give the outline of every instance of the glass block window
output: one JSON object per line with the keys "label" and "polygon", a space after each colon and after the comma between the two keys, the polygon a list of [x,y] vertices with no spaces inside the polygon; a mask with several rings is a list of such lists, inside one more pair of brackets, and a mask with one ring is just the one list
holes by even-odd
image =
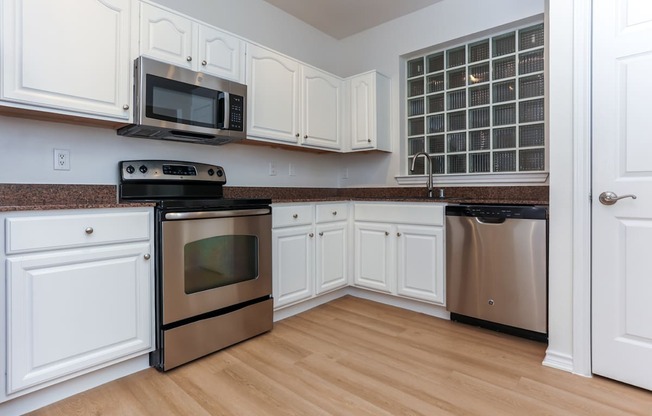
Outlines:
{"label": "glass block window", "polygon": [[[545,117],[544,24],[540,23],[519,28],[445,49],[435,51],[407,60],[407,166],[411,166],[413,157],[420,152],[427,152],[432,158],[432,175],[511,173],[544,171],[546,167]],[[418,159],[415,171],[407,174],[423,175],[425,164]]]}

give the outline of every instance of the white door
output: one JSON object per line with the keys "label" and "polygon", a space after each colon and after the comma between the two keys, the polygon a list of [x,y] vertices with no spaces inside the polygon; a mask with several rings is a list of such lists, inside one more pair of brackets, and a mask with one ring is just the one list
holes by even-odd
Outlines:
{"label": "white door", "polygon": [[[593,197],[592,348],[594,373],[652,390],[652,274],[650,270],[650,249],[652,245],[652,137],[649,111],[652,89],[652,5],[649,0],[594,0],[593,33]],[[625,198],[612,205],[604,205],[598,201],[599,194],[610,190],[619,196],[636,195],[637,199]]]}
{"label": "white door", "polygon": [[199,25],[199,43],[198,66],[201,71],[207,73],[241,83],[245,83],[244,58],[245,42],[238,38],[208,26]]}
{"label": "white door", "polygon": [[370,73],[350,79],[351,108],[351,148],[355,150],[373,148],[375,145],[374,137],[375,133],[375,85],[374,74]]}
{"label": "white door", "polygon": [[303,121],[302,125],[303,143],[308,146],[341,150],[341,127],[342,111],[341,106],[342,80],[314,68],[303,66],[303,83],[302,87],[303,97],[302,105],[303,111]]}
{"label": "white door", "polygon": [[393,285],[395,278],[394,267],[396,254],[391,235],[392,233],[392,226],[388,224],[372,223],[356,223],[354,227],[355,229],[355,257],[354,262],[355,266],[354,279],[354,285],[377,290],[389,293],[393,292]]}
{"label": "white door", "polygon": [[272,234],[273,276],[273,290],[274,304],[276,308],[309,298],[313,295],[313,274],[314,232],[312,226],[299,226],[275,230]]}
{"label": "white door", "polygon": [[112,119],[128,120],[130,116],[132,62],[130,56],[131,39],[130,0],[94,0],[82,2],[75,0],[40,1],[8,0],[2,2],[0,32],[2,39],[1,55],[2,99],[27,104],[31,104],[83,114],[100,116]]}
{"label": "white door", "polygon": [[247,81],[248,91],[247,110],[247,133],[252,136],[287,143],[297,144],[300,136],[298,129],[299,124],[300,102],[300,66],[298,62],[267,49],[249,44],[247,50]]}
{"label": "white door", "polygon": [[142,2],[141,7],[140,48],[140,54],[193,70],[194,49],[196,40],[196,27],[191,20]]}
{"label": "white door", "polygon": [[444,251],[443,242],[444,231],[442,227],[408,225],[398,225],[397,230],[397,258],[398,262],[397,287],[397,293],[404,296],[444,304],[444,275],[443,256]]}
{"label": "white door", "polygon": [[319,225],[316,228],[316,258],[315,262],[316,286],[316,294],[343,287],[348,284],[347,273],[347,253],[348,249],[347,244],[348,239],[347,234],[347,222],[338,222],[329,224]]}

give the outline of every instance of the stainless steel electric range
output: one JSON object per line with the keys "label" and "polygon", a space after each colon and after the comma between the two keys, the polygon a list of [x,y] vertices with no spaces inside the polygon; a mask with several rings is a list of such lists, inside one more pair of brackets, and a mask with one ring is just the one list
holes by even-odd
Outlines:
{"label": "stainless steel electric range", "polygon": [[223,185],[227,182],[223,167],[200,163],[154,160],[134,160],[120,162],[120,200],[155,201],[156,269],[155,280],[156,351],[151,354],[150,364],[163,372],[272,329],[273,312],[271,266],[271,199],[223,199]]}

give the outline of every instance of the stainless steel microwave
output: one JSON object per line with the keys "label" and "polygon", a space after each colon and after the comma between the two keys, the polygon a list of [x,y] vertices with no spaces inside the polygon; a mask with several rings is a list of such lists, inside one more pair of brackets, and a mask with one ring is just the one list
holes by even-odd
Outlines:
{"label": "stainless steel microwave", "polygon": [[125,136],[154,139],[163,139],[214,145],[218,145],[246,138],[246,85],[139,56],[134,63],[134,123],[120,128],[116,133]]}

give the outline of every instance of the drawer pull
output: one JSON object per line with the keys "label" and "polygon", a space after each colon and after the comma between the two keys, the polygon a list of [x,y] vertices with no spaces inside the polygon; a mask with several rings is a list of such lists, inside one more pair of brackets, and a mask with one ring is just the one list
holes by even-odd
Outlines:
{"label": "drawer pull", "polygon": [[319,236],[323,236],[324,234],[325,233],[321,232],[320,231]]}
{"label": "drawer pull", "polygon": [[151,257],[149,253],[145,253],[147,254],[143,254],[145,255],[143,256],[145,260],[149,260]]}
{"label": "drawer pull", "polygon": [[313,238],[311,237],[314,237],[314,235],[315,234],[311,233],[310,232],[309,237]]}
{"label": "drawer pull", "polygon": [[298,218],[298,214],[293,214],[293,218],[296,219]]}
{"label": "drawer pull", "polygon": [[88,227],[85,229],[85,233],[90,235],[91,234],[95,231],[94,230],[92,227]]}

